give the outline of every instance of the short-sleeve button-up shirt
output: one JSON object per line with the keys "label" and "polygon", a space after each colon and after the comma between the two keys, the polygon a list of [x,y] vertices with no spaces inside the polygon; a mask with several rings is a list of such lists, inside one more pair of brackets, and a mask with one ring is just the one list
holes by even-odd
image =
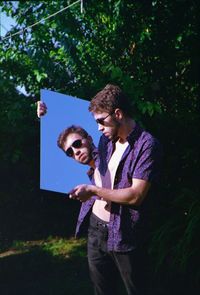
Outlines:
{"label": "short-sleeve button-up shirt", "polygon": [[[162,150],[161,146],[157,139],[143,129],[137,124],[136,125],[133,130],[127,138],[129,144],[126,149],[121,159],[116,172],[114,183],[114,189],[121,189],[131,187],[134,180],[134,178],[141,179],[148,181],[153,185],[151,186],[158,184],[161,166]],[[137,244],[137,226],[142,218],[141,214],[143,205],[138,207],[125,205],[115,202],[111,202],[110,220],[108,226],[108,239],[107,243],[108,251],[125,252],[133,250]],[[100,139],[98,150],[98,159],[96,163],[101,175],[105,175],[108,163],[114,150],[114,142],[111,141],[103,135],[102,135]],[[88,223],[87,222],[93,205],[97,197],[93,196],[90,200],[82,204],[78,220],[76,231],[76,236],[79,236],[82,231],[87,228]],[[149,196],[145,197],[144,204]]]}

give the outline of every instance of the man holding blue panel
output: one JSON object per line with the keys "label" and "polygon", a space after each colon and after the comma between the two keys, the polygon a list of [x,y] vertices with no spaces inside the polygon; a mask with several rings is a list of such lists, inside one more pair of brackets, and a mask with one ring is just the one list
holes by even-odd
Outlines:
{"label": "man holding blue panel", "polygon": [[99,157],[98,169],[95,169],[94,178],[96,185],[80,185],[74,188],[71,192],[71,198],[85,202],[95,195],[98,198],[94,201],[87,204],[90,208],[85,208],[79,219],[83,221],[86,215],[91,211],[88,238],[88,260],[91,273],[91,277],[95,287],[95,294],[114,294],[114,289],[116,285],[113,275],[115,268],[117,268],[124,282],[128,294],[138,294],[135,284],[135,278],[134,276],[137,271],[133,260],[137,246],[141,247],[145,238],[141,237],[144,233],[143,228],[152,221],[147,219],[151,209],[150,205],[155,197],[155,189],[158,184],[161,165],[161,157],[162,151],[159,142],[150,134],[142,129],[132,118],[132,110],[130,102],[126,96],[118,86],[108,85],[102,90],[90,102],[89,110],[93,115],[98,125],[98,128],[103,134],[100,140],[98,149]]}
{"label": "man holding blue panel", "polygon": [[[125,286],[128,295],[142,294],[138,291],[135,277],[138,271],[135,260],[138,249],[143,250],[146,237],[145,232],[148,232],[151,221],[150,218],[151,209],[156,210],[152,205],[156,195],[155,190],[158,185],[160,171],[162,150],[160,144],[152,135],[141,128],[132,118],[132,109],[129,100],[119,87],[114,85],[107,85],[104,89],[99,92],[90,102],[89,110],[93,115],[98,125],[98,129],[103,133],[100,139],[98,150],[98,156],[92,164],[93,169],[90,174],[92,181],[92,185],[84,184],[76,186],[70,193],[70,197],[83,202],[79,216],[75,235],[79,236],[83,231],[88,230],[88,260],[91,278],[94,285],[95,294],[100,295],[117,294],[116,271],[120,274]],[[73,156],[75,160],[85,158],[80,152],[79,158],[75,158],[75,149],[79,150],[72,139],[66,145],[61,147],[69,154]],[[145,272],[141,266],[143,277]]]}

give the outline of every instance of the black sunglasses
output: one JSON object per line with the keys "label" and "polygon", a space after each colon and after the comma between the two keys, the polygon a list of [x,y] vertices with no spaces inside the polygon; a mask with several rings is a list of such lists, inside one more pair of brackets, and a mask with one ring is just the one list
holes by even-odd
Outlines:
{"label": "black sunglasses", "polygon": [[104,122],[106,118],[113,115],[115,113],[113,112],[109,114],[105,117],[103,118],[96,119],[96,123],[98,124],[105,125],[105,122]]}
{"label": "black sunglasses", "polygon": [[72,144],[65,152],[65,154],[69,157],[73,157],[74,153],[73,148],[72,150],[72,146],[74,148],[80,148],[82,145],[82,139],[78,139],[76,140],[72,143]]}

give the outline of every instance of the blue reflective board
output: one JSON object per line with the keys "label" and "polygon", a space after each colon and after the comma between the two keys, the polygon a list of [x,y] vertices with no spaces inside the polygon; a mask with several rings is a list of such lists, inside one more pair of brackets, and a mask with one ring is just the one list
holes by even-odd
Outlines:
{"label": "blue reflective board", "polygon": [[67,157],[63,151],[57,146],[57,139],[60,133],[66,128],[73,124],[81,126],[91,135],[94,141],[95,145],[97,145],[99,140],[100,134],[98,131],[97,125],[92,115],[88,110],[89,102],[82,99],[70,96],[47,90],[41,90],[41,100],[45,102],[48,108],[46,116],[41,117],[41,130],[40,145],[41,149],[40,160],[40,188],[46,190],[63,193],[66,193],[72,189],[76,185],[84,183],[90,183],[87,174],[88,166],[79,164],[72,159]]}

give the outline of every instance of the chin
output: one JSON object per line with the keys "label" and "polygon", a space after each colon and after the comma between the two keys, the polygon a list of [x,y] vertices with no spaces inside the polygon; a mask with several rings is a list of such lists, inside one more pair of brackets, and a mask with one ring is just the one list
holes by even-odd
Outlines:
{"label": "chin", "polygon": [[112,139],[112,134],[106,133],[103,135],[110,139],[111,137]]}
{"label": "chin", "polygon": [[90,161],[88,157],[86,160],[85,158],[85,160],[81,162],[81,164],[86,165],[88,165]]}
{"label": "chin", "polygon": [[116,134],[109,134],[111,135],[107,136],[109,140],[114,140],[118,137],[117,136]]}

